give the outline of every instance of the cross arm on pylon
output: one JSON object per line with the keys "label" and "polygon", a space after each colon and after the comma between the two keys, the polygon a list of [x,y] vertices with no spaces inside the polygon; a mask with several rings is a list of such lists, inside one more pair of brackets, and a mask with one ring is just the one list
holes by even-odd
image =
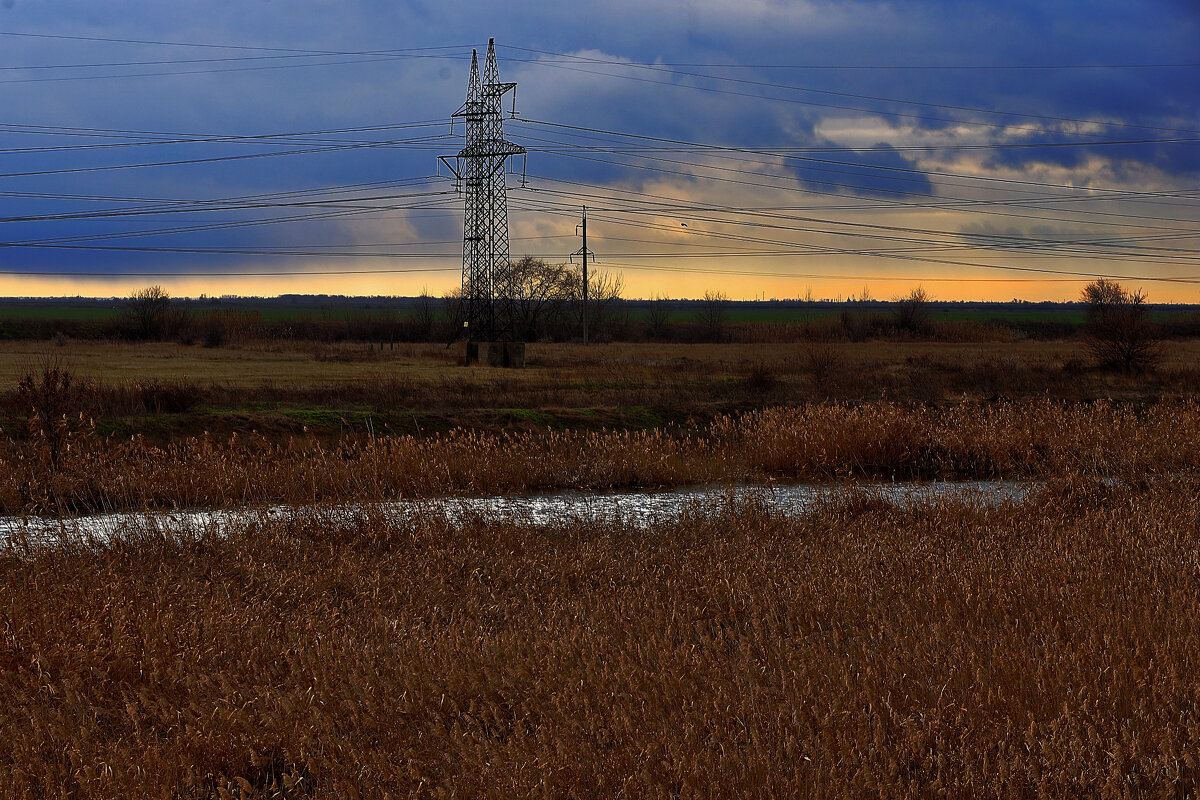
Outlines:
{"label": "cross arm on pylon", "polygon": [[[585,255],[585,250],[582,248],[570,254],[569,255],[569,263],[575,264],[574,258],[578,256],[581,257]],[[586,253],[587,261],[590,263],[598,263],[598,261],[593,250],[587,248]]]}

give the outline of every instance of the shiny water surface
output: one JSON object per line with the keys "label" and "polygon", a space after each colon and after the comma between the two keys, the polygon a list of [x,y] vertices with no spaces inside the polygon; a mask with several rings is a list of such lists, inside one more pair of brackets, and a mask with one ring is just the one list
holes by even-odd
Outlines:
{"label": "shiny water surface", "polygon": [[[1031,484],[999,481],[974,481],[968,482],[752,485],[688,487],[659,491],[600,493],[565,492],[527,496],[462,497],[408,500],[369,504],[372,511],[399,521],[418,515],[437,514],[453,522],[476,517],[541,525],[566,521],[619,522],[643,527],[676,518],[686,512],[715,513],[731,505],[751,503],[768,513],[785,516],[802,516],[817,502],[857,493],[899,505],[939,499],[959,499],[989,505],[1022,500],[1032,489]],[[42,517],[0,517],[0,542],[52,543],[102,541],[128,533],[164,532],[201,534],[256,521],[312,516],[334,520],[363,511],[367,506],[358,503],[326,506],[275,506],[241,509],[111,513],[58,519]]]}

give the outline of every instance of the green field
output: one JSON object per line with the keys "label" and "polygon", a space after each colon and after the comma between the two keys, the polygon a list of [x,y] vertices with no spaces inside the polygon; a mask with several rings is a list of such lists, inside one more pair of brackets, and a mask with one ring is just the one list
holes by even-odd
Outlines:
{"label": "green field", "polygon": [[0,302],[0,320],[66,320],[83,322],[92,321],[102,321],[114,318],[125,311],[121,306],[115,304],[111,306],[37,305],[24,303]]}

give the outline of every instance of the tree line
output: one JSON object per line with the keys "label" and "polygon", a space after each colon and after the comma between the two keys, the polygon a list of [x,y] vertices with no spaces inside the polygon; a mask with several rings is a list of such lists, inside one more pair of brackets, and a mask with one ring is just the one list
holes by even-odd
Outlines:
{"label": "tree line", "polygon": [[[780,322],[749,321],[735,317],[736,305],[721,291],[709,291],[699,300],[673,300],[663,297],[634,301],[624,299],[621,277],[598,270],[589,276],[588,321],[592,341],[758,342],[851,341],[923,339],[947,341],[1082,337],[1097,364],[1133,373],[1150,369],[1158,358],[1160,339],[1200,336],[1200,314],[1168,321],[1152,319],[1145,292],[1127,290],[1114,281],[1101,278],[1085,287],[1079,298],[1085,310],[1084,324],[1060,322],[971,321],[936,318],[932,297],[921,287],[893,300],[845,303],[817,311],[817,302],[799,303],[799,312]],[[463,305],[460,290],[437,297],[426,293],[404,302],[405,308],[356,309],[342,316],[320,312],[265,316],[259,308],[205,307],[203,301],[173,299],[163,287],[154,285],[131,292],[115,315],[99,322],[52,318],[0,321],[0,338],[104,338],[137,341],[171,341],[215,347],[255,340],[399,342],[448,342],[461,332]],[[525,341],[572,341],[581,338],[583,311],[582,276],[575,267],[526,257],[512,263],[516,336]]]}

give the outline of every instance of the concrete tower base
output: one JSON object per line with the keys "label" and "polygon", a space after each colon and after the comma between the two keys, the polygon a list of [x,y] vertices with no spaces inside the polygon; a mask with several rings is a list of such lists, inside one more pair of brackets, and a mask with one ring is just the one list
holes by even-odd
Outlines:
{"label": "concrete tower base", "polygon": [[525,367],[525,342],[487,342],[467,341],[465,345],[462,361],[463,365],[482,364],[495,367],[520,368]]}

